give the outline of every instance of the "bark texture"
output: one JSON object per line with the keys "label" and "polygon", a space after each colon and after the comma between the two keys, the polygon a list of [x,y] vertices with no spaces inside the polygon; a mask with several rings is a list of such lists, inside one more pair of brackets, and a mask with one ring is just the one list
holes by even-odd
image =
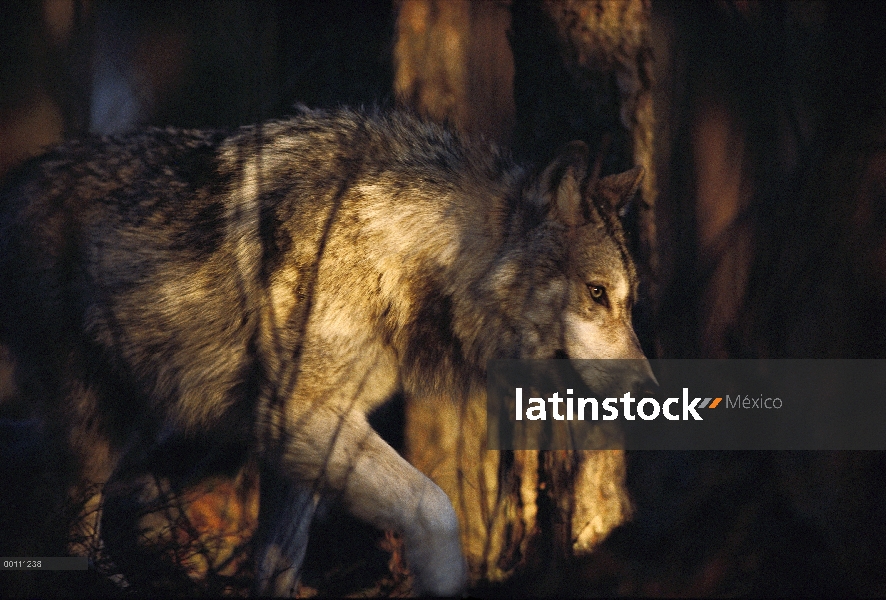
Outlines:
{"label": "bark texture", "polygon": [[[451,121],[465,132],[480,133],[513,147],[518,156],[543,163],[564,143],[581,138],[596,150],[592,172],[599,176],[642,165],[647,172],[639,198],[627,217],[634,241],[634,252],[647,283],[655,266],[655,228],[653,213],[656,190],[653,156],[652,67],[649,1],[570,0],[474,2],[463,0],[403,0],[399,3],[394,54],[395,91],[400,102],[436,119]],[[625,486],[625,457],[622,451],[573,452],[491,451],[486,449],[486,397],[478,396],[460,405],[445,399],[413,399],[407,402],[405,441],[407,458],[440,485],[452,500],[462,524],[462,539],[473,581],[503,581],[521,572],[550,573],[574,555],[590,552],[616,527],[629,517],[631,509]],[[651,315],[651,285],[644,285],[645,315]],[[539,590],[546,589],[544,582],[535,577]]]}

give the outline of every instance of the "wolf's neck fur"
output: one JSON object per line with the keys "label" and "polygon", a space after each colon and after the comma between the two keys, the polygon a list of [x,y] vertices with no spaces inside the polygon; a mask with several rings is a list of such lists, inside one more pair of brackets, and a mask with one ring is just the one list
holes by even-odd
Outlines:
{"label": "wolf's neck fur", "polygon": [[[496,287],[496,272],[504,267],[508,253],[524,243],[531,207],[521,205],[520,197],[524,176],[522,169],[515,166],[497,186],[468,180],[455,189],[441,190],[433,186],[410,190],[402,195],[391,189],[364,190],[364,197],[385,198],[399,206],[396,219],[385,224],[384,233],[369,232],[374,241],[367,253],[374,258],[376,275],[388,285],[380,285],[380,298],[391,310],[380,316],[380,326],[389,328],[389,337],[404,365],[404,383],[408,389],[465,390],[482,383],[487,360],[505,355],[515,341],[484,335],[484,329],[501,332],[512,330],[499,306],[503,290]],[[426,377],[429,372],[435,374],[437,381],[418,381],[419,373]],[[374,204],[357,205],[358,212],[372,212]],[[473,185],[486,191],[481,196]],[[377,219],[367,219],[363,222],[378,223]]]}

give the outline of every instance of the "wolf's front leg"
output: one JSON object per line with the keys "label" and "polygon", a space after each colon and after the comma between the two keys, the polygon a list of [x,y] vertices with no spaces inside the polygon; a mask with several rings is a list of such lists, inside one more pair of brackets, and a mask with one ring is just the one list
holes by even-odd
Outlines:
{"label": "wolf's front leg", "polygon": [[461,551],[459,526],[455,512],[446,494],[435,484],[406,461],[369,426],[362,414],[355,412],[344,415],[321,409],[306,418],[306,422],[288,432],[288,441],[285,445],[284,468],[291,468],[298,479],[318,482],[323,489],[341,495],[351,513],[381,529],[392,529],[403,534],[407,557],[420,593],[441,596],[459,595],[465,588],[467,568]]}
{"label": "wolf's front leg", "polygon": [[294,597],[308,542],[308,534],[317,503],[318,497],[309,487],[280,476],[278,469],[263,465],[260,472],[260,494],[259,529],[256,533],[256,575],[253,587],[253,594],[259,596]]}

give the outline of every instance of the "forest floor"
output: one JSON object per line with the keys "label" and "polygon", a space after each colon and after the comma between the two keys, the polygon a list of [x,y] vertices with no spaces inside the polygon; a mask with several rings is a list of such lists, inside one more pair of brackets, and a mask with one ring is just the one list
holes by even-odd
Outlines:
{"label": "forest floor", "polygon": [[[836,510],[846,521],[829,523],[814,510],[803,510],[804,495],[796,493],[797,481],[785,485],[785,464],[795,464],[801,490],[808,488],[801,477],[816,477],[816,470],[802,467],[811,455],[757,452],[628,452],[628,486],[636,508],[632,520],[614,531],[592,555],[572,559],[569,563],[522,573],[506,583],[478,585],[468,593],[482,597],[596,596],[758,596],[863,595],[886,596],[886,527],[882,504],[886,459],[879,453],[834,455],[837,460],[852,459],[843,466],[850,497],[831,494],[809,500],[815,506],[840,501]],[[314,519],[298,596],[402,597],[413,592],[398,539],[356,521],[333,504]],[[66,553],[63,531],[73,511],[58,500],[58,475],[46,461],[43,445],[27,423],[3,419],[0,428],[0,481],[0,554],[4,556],[62,556]],[[157,583],[120,588],[99,571],[0,572],[0,589],[4,597],[169,595],[248,595],[252,562],[245,558],[234,572],[197,585],[158,576]],[[818,482],[824,489],[841,487],[841,480]]]}

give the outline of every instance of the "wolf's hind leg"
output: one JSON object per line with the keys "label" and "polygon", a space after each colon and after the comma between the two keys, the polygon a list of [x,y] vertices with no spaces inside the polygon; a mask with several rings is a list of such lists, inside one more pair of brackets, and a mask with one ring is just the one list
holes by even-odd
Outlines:
{"label": "wolf's hind leg", "polygon": [[278,470],[263,466],[260,473],[259,527],[255,539],[256,576],[253,585],[253,594],[260,596],[294,597],[307,546],[309,530],[319,497],[310,487],[281,477]]}

